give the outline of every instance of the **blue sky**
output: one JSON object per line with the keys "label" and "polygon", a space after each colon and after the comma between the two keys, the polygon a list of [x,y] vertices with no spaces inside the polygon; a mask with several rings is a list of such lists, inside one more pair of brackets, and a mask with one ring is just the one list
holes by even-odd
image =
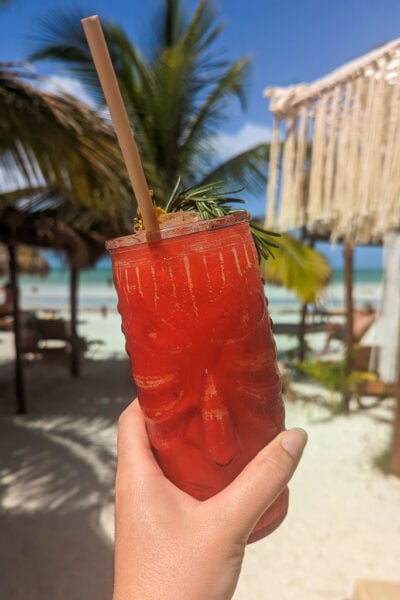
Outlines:
{"label": "blue sky", "polygon": [[[238,151],[269,138],[271,123],[267,100],[261,96],[265,86],[285,86],[295,83],[311,81],[383,43],[400,35],[400,0],[261,0],[215,0],[214,4],[225,27],[219,43],[227,58],[236,59],[248,54],[252,60],[252,69],[248,89],[248,107],[243,115],[235,103],[229,107],[229,118],[219,137],[219,146],[224,156],[234,149]],[[142,48],[147,42],[147,36],[153,15],[162,0],[91,0],[87,2],[80,0],[14,0],[9,6],[0,10],[0,61],[25,60],[30,50],[30,37],[37,32],[40,19],[58,10],[75,9],[87,16],[94,14],[117,21],[126,31],[134,42]],[[82,96],[83,89],[58,67],[39,64],[37,68],[40,72],[56,76],[58,81],[63,81],[70,90]],[[356,262],[358,267],[380,267],[382,253],[376,249],[357,249]],[[332,249],[324,245],[323,249],[337,267],[341,261],[340,248]],[[264,198],[260,198],[249,207],[255,215],[264,211]],[[185,4],[190,11],[198,4],[198,0],[186,0]]]}

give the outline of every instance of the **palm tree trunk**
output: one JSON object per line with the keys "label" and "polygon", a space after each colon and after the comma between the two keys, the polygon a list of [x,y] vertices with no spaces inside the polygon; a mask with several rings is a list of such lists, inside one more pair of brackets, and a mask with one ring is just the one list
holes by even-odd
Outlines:
{"label": "palm tree trunk", "polygon": [[15,383],[16,405],[16,414],[27,414],[26,402],[26,398],[24,380],[21,351],[21,323],[19,301],[18,274],[18,267],[16,255],[16,250],[13,244],[8,244],[10,280],[12,285],[13,307],[14,340],[15,352]]}
{"label": "palm tree trunk", "polygon": [[77,379],[80,375],[80,359],[79,340],[77,330],[78,299],[79,270],[76,266],[71,264],[70,269],[70,316],[71,338],[71,364],[70,362],[71,375]]}

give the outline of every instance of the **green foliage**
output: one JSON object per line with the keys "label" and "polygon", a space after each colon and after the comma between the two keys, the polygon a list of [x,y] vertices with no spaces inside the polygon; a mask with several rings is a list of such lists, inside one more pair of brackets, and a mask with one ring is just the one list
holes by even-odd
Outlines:
{"label": "green foliage", "polygon": [[[268,143],[262,143],[218,165],[215,140],[222,123],[229,119],[228,102],[235,98],[245,108],[250,63],[246,56],[234,61],[226,61],[218,43],[223,29],[211,0],[201,0],[190,16],[181,0],[162,0],[155,21],[155,28],[147,33],[148,46],[140,48],[131,41],[119,25],[103,19],[102,24],[112,60],[138,145],[145,173],[158,205],[164,207],[173,190],[174,183],[181,177],[184,189],[212,185],[216,181],[224,181],[228,189],[244,188],[251,194],[265,194],[270,147]],[[265,231],[253,221],[251,227],[262,260],[262,272],[266,280],[282,284],[296,292],[300,300],[313,302],[330,277],[330,266],[321,255],[310,249],[301,250],[301,243],[288,236],[282,236],[277,243],[274,233]],[[31,60],[53,60],[70,69],[96,98],[103,100],[96,72],[80,21],[85,15],[70,11],[50,14],[41,23],[41,32],[36,38]],[[228,208],[224,201],[204,206],[203,199],[186,198],[186,207],[191,201],[204,216],[210,212],[215,216]],[[280,249],[275,253],[276,261],[265,261],[277,244]]]}
{"label": "green foliage", "polygon": [[299,366],[301,371],[312,378],[332,392],[344,392],[346,385],[346,373],[344,360],[331,362],[320,360],[305,360]]}
{"label": "green foliage", "polygon": [[[245,202],[239,198],[233,197],[229,194],[236,192],[226,192],[224,182],[216,182],[201,186],[180,190],[180,177],[164,209],[168,212],[185,211],[194,211],[199,213],[202,219],[216,218],[239,212],[244,212],[243,209],[233,209],[231,205],[237,203],[242,204]],[[250,229],[260,257],[267,259],[272,253],[271,248],[279,248],[274,239],[279,238],[279,234],[264,230],[254,222],[250,222]]]}
{"label": "green foliage", "polygon": [[[374,373],[357,371],[347,372],[347,367],[345,359],[337,361],[326,361],[319,359],[305,360],[297,366],[304,373],[314,379],[325,388],[331,392],[330,407],[334,413],[339,413],[346,410],[345,398],[353,393],[357,392],[357,386],[359,382],[367,380],[375,380],[376,376]],[[337,394],[342,397],[342,401],[337,399]]]}
{"label": "green foliage", "polygon": [[116,146],[114,132],[106,121],[82,104],[66,96],[49,94],[39,89],[39,78],[26,69],[17,65],[0,63],[0,163],[5,172],[19,172],[19,180],[16,189],[0,194],[0,210],[11,206],[37,214],[43,211],[68,207],[71,213],[90,216],[121,227],[124,221],[129,194],[123,175],[125,171],[120,154]]}
{"label": "green foliage", "polygon": [[289,234],[282,234],[277,242],[280,250],[275,253],[276,260],[272,261],[267,261],[263,260],[261,263],[261,271],[266,281],[273,284],[282,285],[288,289],[294,290],[301,302],[306,303],[317,303],[318,298],[321,293],[331,278],[332,272],[330,264],[326,257]]}
{"label": "green foliage", "polygon": [[77,343],[79,351],[83,354],[85,354],[91,350],[93,346],[104,346],[105,344],[104,340],[98,339],[89,339],[85,336],[78,336]]}
{"label": "green foliage", "polygon": [[353,371],[348,374],[345,359],[334,361],[327,361],[319,359],[303,361],[299,366],[300,370],[315,379],[330,391],[340,392],[344,393],[356,389],[357,385],[360,381],[372,380],[376,380],[376,375],[368,371]]}
{"label": "green foliage", "polygon": [[391,453],[391,449],[389,444],[378,453],[373,457],[373,466],[377,469],[383,473],[387,475],[389,472],[390,459]]}
{"label": "green foliage", "polygon": [[[302,302],[316,301],[318,295],[329,280],[331,275],[331,269],[327,260],[320,254],[287,234],[282,235],[264,229],[255,221],[251,221],[250,228],[260,259],[262,273],[266,281],[280,284],[295,291]],[[181,190],[180,177],[177,182],[165,207],[166,212],[173,212],[181,210],[198,212],[202,219],[219,217],[237,212],[241,210],[232,208],[231,204],[244,204],[243,200],[231,195],[243,190],[227,192],[224,181],[218,181],[204,185]],[[266,262],[271,256],[277,260]],[[270,262],[275,263],[272,267],[268,267]]]}

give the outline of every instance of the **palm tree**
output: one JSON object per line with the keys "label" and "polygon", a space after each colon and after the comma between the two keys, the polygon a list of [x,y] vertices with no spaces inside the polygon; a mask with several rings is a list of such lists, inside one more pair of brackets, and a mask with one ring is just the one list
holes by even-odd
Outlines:
{"label": "palm tree", "polygon": [[115,143],[115,136],[109,124],[83,104],[63,95],[48,94],[39,88],[43,80],[29,70],[18,64],[0,63],[0,164],[2,177],[1,181],[0,210],[7,205],[22,206],[31,211],[64,205],[77,212],[78,207],[87,217],[90,212],[98,218],[102,217],[108,221],[121,223],[126,213],[126,206],[130,201],[126,180],[125,169]]}
{"label": "palm tree", "polygon": [[[221,164],[217,164],[217,149],[211,144],[222,122],[226,120],[227,101],[237,98],[244,109],[246,105],[245,91],[249,69],[249,60],[245,58],[232,62],[223,60],[216,44],[222,29],[208,0],[201,0],[190,20],[179,0],[165,0],[155,21],[156,25],[151,47],[142,51],[130,41],[121,27],[111,22],[104,22],[105,34],[121,89],[138,143],[146,174],[158,203],[164,204],[180,175],[183,187],[203,184],[223,178],[231,188],[244,187],[254,193],[264,191],[269,147],[267,143],[259,145]],[[43,29],[35,50],[31,56],[31,60],[50,59],[60,62],[72,70],[97,98],[102,98],[97,77],[79,20],[82,15],[71,12],[55,15],[43,22]]]}
{"label": "palm tree", "polygon": [[[190,19],[179,0],[164,0],[154,22],[155,30],[146,37],[151,40],[149,47],[142,50],[131,42],[121,27],[109,21],[102,23],[107,43],[139,148],[145,172],[157,204],[161,206],[165,205],[180,176],[183,188],[206,186],[214,181],[224,181],[226,190],[245,187],[251,194],[264,193],[269,155],[269,143],[260,144],[222,163],[217,163],[217,150],[212,142],[227,117],[227,103],[234,97],[246,108],[246,88],[249,72],[249,58],[242,58],[232,62],[224,60],[217,43],[222,30],[210,0],[201,0]],[[42,31],[36,40],[36,48],[30,58],[34,60],[50,59],[67,67],[78,77],[100,104],[104,102],[93,63],[80,22],[81,14],[69,11],[53,15],[42,22]],[[294,289],[302,300],[313,301],[329,279],[330,269],[326,260],[313,250],[301,251],[299,242],[289,237],[284,238],[285,253],[276,253],[278,258],[272,279]],[[309,273],[315,277],[303,278],[313,258],[315,263]],[[291,261],[291,269],[283,268],[287,260]],[[263,268],[266,278],[270,271]]]}

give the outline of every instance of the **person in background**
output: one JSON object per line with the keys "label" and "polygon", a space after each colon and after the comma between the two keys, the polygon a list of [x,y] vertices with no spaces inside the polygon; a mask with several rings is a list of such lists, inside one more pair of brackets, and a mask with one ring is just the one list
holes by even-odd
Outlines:
{"label": "person in background", "polygon": [[[230,600],[237,584],[248,537],[260,517],[284,489],[296,469],[307,440],[306,433],[300,428],[282,432],[255,457],[229,486],[211,498],[202,502],[181,491],[164,476],[156,461],[147,437],[144,419],[137,400],[122,413],[119,424],[115,511],[115,572],[113,600]],[[276,598],[280,593],[276,591],[269,597]]]}

